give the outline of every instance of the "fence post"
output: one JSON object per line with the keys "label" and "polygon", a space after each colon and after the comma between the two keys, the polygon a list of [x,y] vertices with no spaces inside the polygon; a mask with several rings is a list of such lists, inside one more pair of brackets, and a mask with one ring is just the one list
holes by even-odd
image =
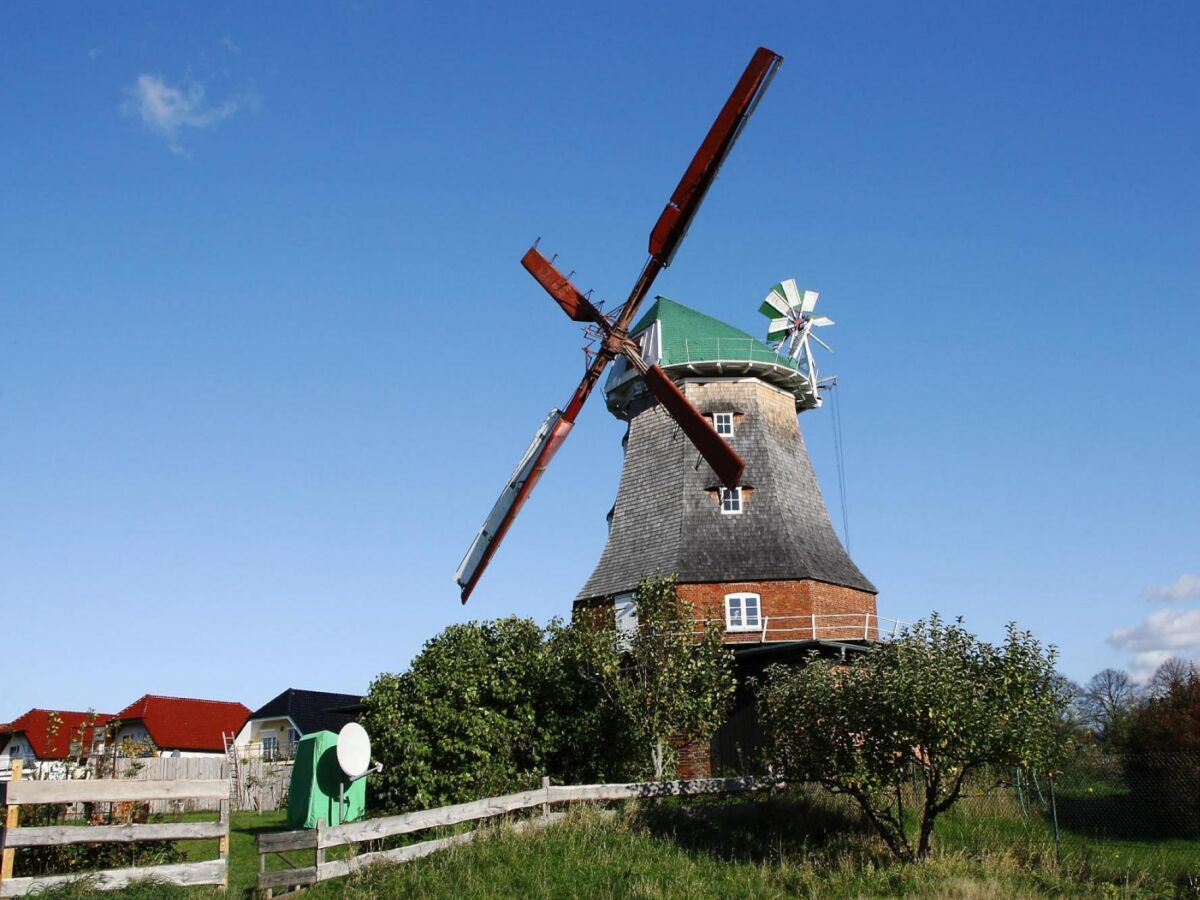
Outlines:
{"label": "fence post", "polygon": [[219,821],[225,826],[223,835],[219,840],[219,857],[224,863],[223,881],[219,889],[223,892],[227,890],[228,884],[230,829],[230,802],[227,798],[219,802]]}
{"label": "fence post", "polygon": [[542,813],[544,821],[549,819],[549,797],[550,777],[543,775],[541,781],[541,785],[545,795],[545,799],[542,805]]}
{"label": "fence post", "polygon": [[[0,888],[4,881],[12,878],[13,874],[15,855],[15,849],[4,847],[0,857]],[[19,807],[15,805],[6,805],[4,823],[4,839],[0,839],[0,846],[6,845],[8,832],[18,826]],[[23,760],[17,759],[12,764],[10,783],[22,780],[23,766]]]}
{"label": "fence post", "polygon": [[[267,855],[261,848],[257,846],[257,837],[256,840],[256,846],[259,856],[259,868],[258,866],[259,876],[258,883],[261,883],[263,875],[266,873],[266,861]],[[265,888],[265,898],[273,898],[273,888]],[[259,896],[264,896],[261,890],[256,894]]]}
{"label": "fence post", "polygon": [[324,834],[325,828],[325,819],[318,818],[316,827],[317,845],[315,859],[316,877],[316,881],[320,883],[321,877],[321,870],[325,862]]}
{"label": "fence post", "polygon": [[1060,868],[1062,864],[1060,832],[1057,816],[1056,801],[1054,783],[1054,779],[1051,774],[1048,778],[1050,799],[1056,854],[1056,860]]}

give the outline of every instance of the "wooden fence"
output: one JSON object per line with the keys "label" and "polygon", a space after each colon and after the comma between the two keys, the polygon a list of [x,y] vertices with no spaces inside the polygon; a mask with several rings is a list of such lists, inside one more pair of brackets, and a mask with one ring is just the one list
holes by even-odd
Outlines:
{"label": "wooden fence", "polygon": [[[448,847],[469,843],[479,835],[478,830],[423,841],[393,849],[355,854],[353,844],[504,815],[521,810],[541,808],[541,815],[515,823],[519,830],[551,824],[564,814],[550,812],[550,805],[586,801],[598,802],[674,796],[694,796],[739,793],[761,790],[778,784],[773,780],[742,777],[659,782],[558,786],[551,786],[546,778],[539,789],[443,807],[327,827],[319,820],[316,829],[260,834],[257,839],[259,858],[258,888],[271,897],[274,889],[307,885],[347,875],[366,865],[383,861],[398,863],[416,859]],[[291,851],[316,850],[315,865],[299,867],[285,855]],[[351,854],[345,859],[326,860],[328,848],[351,845]],[[267,872],[267,858],[277,853],[290,868]]]}
{"label": "wooden fence", "polygon": [[[132,779],[91,779],[48,781],[20,780],[20,768],[14,768],[14,779],[1,787],[5,810],[4,827],[0,832],[2,867],[0,871],[0,897],[18,897],[57,885],[86,878],[97,889],[116,889],[146,877],[177,885],[227,885],[228,870],[230,785],[227,779],[136,780]],[[12,877],[15,849],[67,844],[218,839],[218,859],[187,863],[113,869],[74,874]],[[97,802],[140,802],[210,800],[219,802],[219,822],[19,827],[19,810],[22,805]]]}

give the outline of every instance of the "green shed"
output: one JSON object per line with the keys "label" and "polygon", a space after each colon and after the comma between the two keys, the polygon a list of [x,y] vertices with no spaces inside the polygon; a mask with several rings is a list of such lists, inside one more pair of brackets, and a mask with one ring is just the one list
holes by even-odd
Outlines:
{"label": "green shed", "polygon": [[[288,801],[288,827],[293,828],[315,828],[318,820],[323,819],[328,827],[362,818],[365,810],[366,778],[361,778],[351,783],[339,766],[336,750],[338,735],[329,731],[320,731],[304,736],[297,745]],[[345,784],[344,817],[339,812],[339,791]]]}

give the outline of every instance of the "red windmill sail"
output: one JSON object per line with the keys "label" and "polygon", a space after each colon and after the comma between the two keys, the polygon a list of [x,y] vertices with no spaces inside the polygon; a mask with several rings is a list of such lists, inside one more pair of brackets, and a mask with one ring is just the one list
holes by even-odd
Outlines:
{"label": "red windmill sail", "polygon": [[783,59],[765,47],[758,49],[734,88],[652,230],[649,241],[649,257],[618,316],[606,316],[533,247],[526,253],[521,262],[573,321],[588,323],[604,340],[564,409],[551,411],[518,464],[455,575],[465,603],[527,497],[568,434],[578,414],[608,364],[621,354],[641,374],[647,389],[660,401],[726,486],[736,487],[745,465],[741,459],[658,366],[648,364],[627,331],[659,271],[669,266],[719,169]]}

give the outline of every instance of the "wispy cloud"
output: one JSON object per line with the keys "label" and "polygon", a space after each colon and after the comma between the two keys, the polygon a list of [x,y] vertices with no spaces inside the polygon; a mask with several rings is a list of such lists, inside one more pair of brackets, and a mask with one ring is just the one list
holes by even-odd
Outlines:
{"label": "wispy cloud", "polygon": [[1177,602],[1194,599],[1200,599],[1200,577],[1190,574],[1182,574],[1174,584],[1162,586],[1149,586],[1143,592],[1146,599],[1153,602]]}
{"label": "wispy cloud", "polygon": [[186,129],[205,129],[216,125],[233,115],[251,102],[250,98],[230,99],[215,105],[209,103],[204,85],[198,82],[191,82],[178,86],[172,85],[159,75],[140,74],[132,86],[126,88],[126,99],[120,108],[125,115],[139,117],[146,126],[163,137],[173,152],[184,154],[181,138]]}
{"label": "wispy cloud", "polygon": [[1108,637],[1108,643],[1116,649],[1131,653],[1133,657],[1130,673],[1134,680],[1143,683],[1149,680],[1158,666],[1172,656],[1193,660],[1200,659],[1200,609],[1178,609],[1164,608],[1152,612],[1138,625],[1115,630]]}

